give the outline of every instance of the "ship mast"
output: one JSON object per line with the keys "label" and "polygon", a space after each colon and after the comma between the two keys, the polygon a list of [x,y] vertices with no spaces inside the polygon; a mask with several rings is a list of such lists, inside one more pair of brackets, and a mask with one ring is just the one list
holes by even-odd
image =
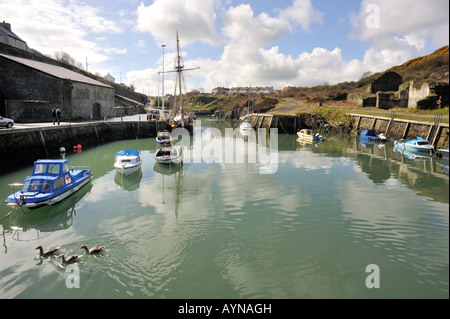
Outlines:
{"label": "ship mast", "polygon": [[[182,59],[181,54],[178,33],[178,29],[177,32],[177,56],[175,60],[175,64],[174,69],[173,71],[167,71],[162,73],[178,72],[178,84],[180,95],[179,93],[178,103],[174,103],[175,112],[174,117],[176,117],[177,109],[180,110],[181,114],[181,125],[184,126],[184,109],[183,104],[182,85],[181,81],[182,71],[186,71],[191,70],[200,69],[200,67],[197,67],[188,69],[184,69],[184,63]],[[178,85],[176,84],[175,88]]]}
{"label": "ship mast", "polygon": [[177,54],[176,65],[175,69],[177,70],[179,83],[179,101],[178,99],[179,105],[179,109],[181,113],[181,122],[184,127],[184,117],[183,98],[182,91],[181,78],[181,74],[182,70],[184,67],[184,65],[181,58],[180,51],[179,39],[178,34],[178,29],[177,32]]}

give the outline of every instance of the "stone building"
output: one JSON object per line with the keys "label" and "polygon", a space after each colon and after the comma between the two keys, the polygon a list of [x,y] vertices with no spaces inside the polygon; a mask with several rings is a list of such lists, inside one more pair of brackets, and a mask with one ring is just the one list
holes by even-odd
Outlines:
{"label": "stone building", "polygon": [[380,91],[382,92],[397,91],[399,90],[399,86],[401,85],[403,81],[401,76],[399,74],[395,72],[390,71],[385,73],[368,85],[368,89],[369,93],[374,94],[375,94]]}
{"label": "stone building", "polygon": [[62,67],[50,64],[4,54],[0,54],[0,114],[13,118],[18,122],[30,122],[51,121],[51,109],[58,106],[62,112],[62,120],[67,121],[93,119],[100,119],[113,116],[115,91],[113,87]]}
{"label": "stone building", "polygon": [[0,23],[0,42],[7,44],[25,51],[31,51],[27,45],[28,44],[24,41],[12,31],[11,24],[7,23],[4,21]]}

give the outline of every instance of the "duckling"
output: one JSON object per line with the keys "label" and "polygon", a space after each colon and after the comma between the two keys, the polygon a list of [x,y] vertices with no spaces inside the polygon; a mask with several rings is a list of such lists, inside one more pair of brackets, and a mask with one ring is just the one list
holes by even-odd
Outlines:
{"label": "duckling", "polygon": [[87,254],[97,254],[101,252],[105,249],[105,246],[95,246],[88,249],[87,246],[83,245],[79,248],[85,250]]}
{"label": "duckling", "polygon": [[62,263],[66,264],[70,264],[78,261],[80,257],[79,255],[73,255],[69,256],[66,260],[64,255],[61,255],[57,258],[62,258]]}
{"label": "duckling", "polygon": [[40,249],[40,256],[43,257],[47,257],[55,254],[59,249],[60,248],[51,248],[44,251],[42,246],[39,246],[34,249],[36,250]]}

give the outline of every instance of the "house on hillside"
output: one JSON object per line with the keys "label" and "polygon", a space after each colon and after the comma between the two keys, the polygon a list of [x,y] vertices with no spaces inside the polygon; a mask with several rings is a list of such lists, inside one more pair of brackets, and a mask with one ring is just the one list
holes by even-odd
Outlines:
{"label": "house on hillside", "polygon": [[104,76],[104,80],[105,79],[111,82],[115,83],[115,77],[113,77],[108,71],[108,74]]}
{"label": "house on hillside", "polygon": [[7,23],[4,21],[0,23],[0,42],[7,44],[25,51],[29,52],[31,51],[27,45],[28,44],[24,41],[12,31],[11,24]]}
{"label": "house on hillside", "polygon": [[18,122],[42,122],[51,121],[51,108],[56,107],[61,108],[63,121],[94,119],[100,119],[113,116],[115,89],[110,86],[81,74],[59,66],[4,54],[0,54],[0,114],[13,118]]}

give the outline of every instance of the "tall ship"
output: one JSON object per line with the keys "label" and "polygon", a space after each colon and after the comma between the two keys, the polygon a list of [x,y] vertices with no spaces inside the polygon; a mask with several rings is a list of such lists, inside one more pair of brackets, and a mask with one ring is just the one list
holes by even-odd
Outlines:
{"label": "tall ship", "polygon": [[[184,105],[182,89],[182,83],[183,77],[182,72],[191,70],[200,69],[198,67],[187,69],[184,68],[184,63],[181,54],[178,33],[177,29],[176,39],[177,37],[177,56],[175,59],[174,70],[165,72],[165,73],[176,72],[177,74],[176,85],[175,90],[174,111],[170,121],[172,122],[170,124],[172,129],[179,127],[183,127],[187,129],[192,133],[194,117],[192,113],[185,110]],[[178,97],[176,93],[178,85],[178,93]]]}

